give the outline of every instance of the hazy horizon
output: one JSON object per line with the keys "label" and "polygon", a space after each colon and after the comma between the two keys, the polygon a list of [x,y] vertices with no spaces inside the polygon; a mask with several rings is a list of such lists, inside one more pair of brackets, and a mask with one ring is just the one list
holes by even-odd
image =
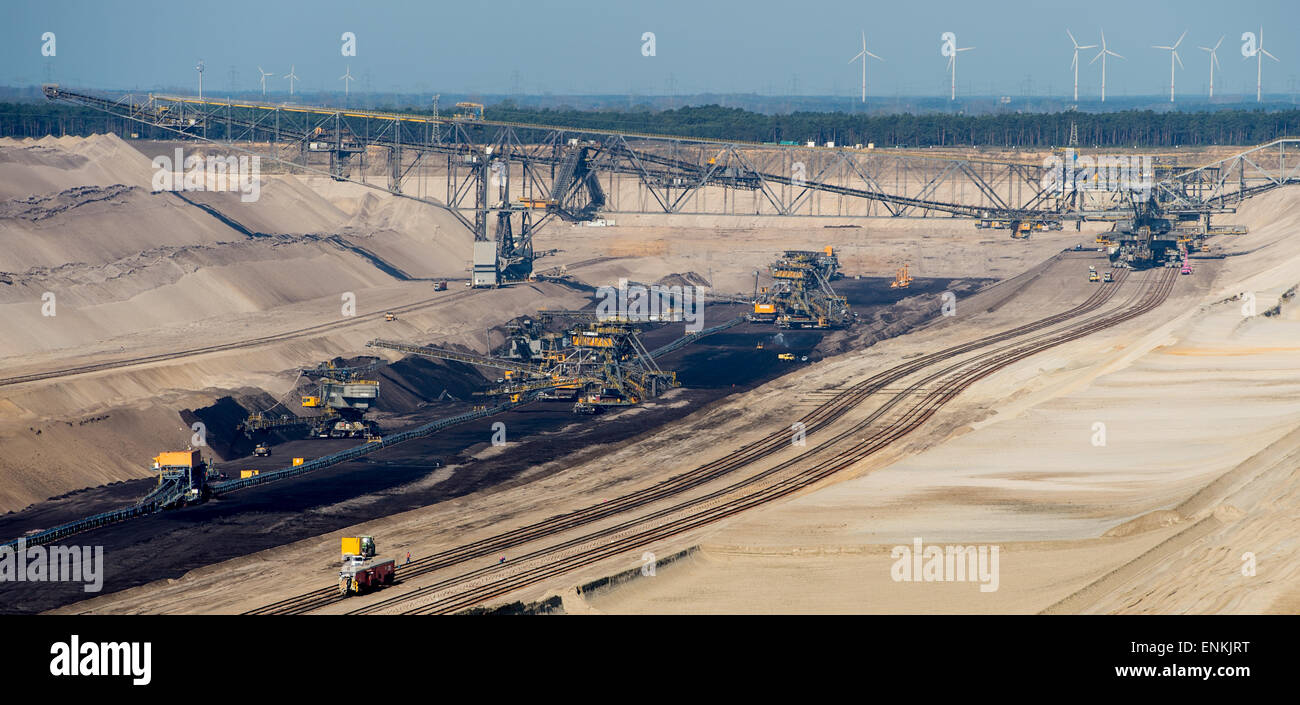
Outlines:
{"label": "hazy horizon", "polygon": [[[1168,94],[1170,55],[1150,45],[1173,43],[1185,29],[1176,79],[1177,95],[1190,101],[1208,94],[1209,54],[1199,49],[1224,37],[1215,74],[1215,95],[1255,96],[1256,60],[1243,58],[1242,32],[1264,30],[1265,48],[1279,61],[1263,60],[1263,92],[1276,97],[1294,95],[1300,66],[1300,4],[1268,0],[1236,13],[1218,3],[1161,1],[1139,5],[1108,0],[1090,4],[1006,2],[977,6],[949,0],[918,6],[830,1],[791,9],[779,4],[725,2],[594,5],[570,0],[539,5],[512,1],[493,4],[489,11],[458,4],[396,3],[368,6],[326,1],[304,15],[285,5],[239,1],[218,7],[170,4],[150,6],[79,2],[20,2],[12,8],[13,20],[0,29],[5,67],[0,82],[32,86],[48,81],[113,90],[197,89],[196,62],[205,61],[204,87],[221,94],[260,92],[258,67],[268,72],[268,94],[288,93],[290,66],[299,78],[294,93],[342,93],[345,71],[355,78],[349,89],[359,93],[522,95],[728,95],[860,97],[861,65],[849,61],[861,48],[861,32],[866,31],[868,50],[886,59],[868,64],[867,88],[869,100],[947,96],[951,80],[939,35],[954,31],[958,46],[975,48],[958,56],[957,98],[1004,96],[1072,97],[1070,28],[1081,44],[1097,44],[1104,28],[1108,47],[1126,58],[1108,58],[1107,98],[1157,97]],[[1080,52],[1079,102],[1095,101],[1100,91],[1100,61],[1090,63],[1098,49]],[[55,33],[55,56],[42,56],[45,32]],[[343,56],[344,32],[355,34],[355,56]],[[646,32],[655,34],[650,56]]]}

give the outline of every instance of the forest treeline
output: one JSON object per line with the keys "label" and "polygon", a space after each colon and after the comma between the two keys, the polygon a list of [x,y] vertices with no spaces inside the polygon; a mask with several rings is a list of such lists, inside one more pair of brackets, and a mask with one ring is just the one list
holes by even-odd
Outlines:
{"label": "forest treeline", "polygon": [[[1158,147],[1259,144],[1279,137],[1300,135],[1300,110],[1272,111],[1225,110],[1193,112],[1136,110],[1102,113],[1010,113],[971,115],[934,113],[869,115],[840,112],[799,112],[770,115],[714,105],[652,111],[643,109],[621,110],[528,109],[507,101],[487,107],[486,118],[492,120],[757,142],[782,142],[850,145],[874,143],[878,147],[974,146],[1040,148],[1068,145],[1073,122],[1081,147]],[[84,107],[51,103],[0,103],[0,136],[25,137],[80,135],[109,131],[146,137],[168,138],[174,136]],[[379,108],[423,113],[407,108]]]}
{"label": "forest treeline", "polygon": [[768,115],[717,106],[689,107],[658,112],[537,110],[523,109],[505,103],[487,108],[487,119],[761,142],[835,142],[838,146],[874,143],[878,146],[974,146],[1039,148],[1068,145],[1072,122],[1076,127],[1080,146],[1130,147],[1160,147],[1263,143],[1279,137],[1300,135],[1300,110],[1266,112],[1237,110],[1206,112],[1179,112],[1129,111],[1106,113],[1009,113],[972,116],[952,114],[909,114],[865,115],[839,112]]}

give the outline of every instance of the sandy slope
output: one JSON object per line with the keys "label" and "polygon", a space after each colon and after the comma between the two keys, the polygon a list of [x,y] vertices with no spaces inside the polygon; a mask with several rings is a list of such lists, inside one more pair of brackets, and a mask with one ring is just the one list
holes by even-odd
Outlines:
{"label": "sandy slope", "polygon": [[[604,612],[1294,611],[1296,607],[1295,476],[1299,424],[1297,300],[1282,301],[1280,316],[1243,318],[1238,293],[1250,292],[1263,313],[1300,281],[1300,243],[1293,240],[1300,194],[1293,190],[1258,197],[1230,221],[1250,224],[1252,235],[1216,244],[1230,258],[1201,261],[1170,303],[1144,318],[1024,361],[972,387],[902,448],[867,463],[835,484],[658,548],[662,553],[695,543],[703,550],[649,580],[632,582],[571,607]],[[0,233],[25,243],[0,262],[12,284],[0,288],[2,362],[35,370],[94,355],[167,349],[190,339],[228,340],[335,319],[339,289],[353,286],[369,312],[427,297],[427,284],[398,280],[319,236],[340,235],[418,278],[464,271],[468,243],[444,213],[329,180],[268,177],[267,208],[221,203],[242,225],[272,236],[250,238],[169,197],[151,195],[138,164],[109,168],[82,153],[121,154],[114,138],[0,145],[0,181],[15,212],[0,218]],[[403,319],[397,329],[363,321],[291,344],[5,390],[0,396],[0,437],[19,460],[5,467],[0,509],[74,487],[143,474],[141,459],[179,436],[173,410],[245,384],[283,391],[283,370],[330,355],[351,353],[376,333],[478,345],[485,324],[542,306],[580,306],[572,294],[529,287],[468,296]],[[1003,305],[971,304],[957,320],[820,364],[703,413],[688,423],[526,487],[400,515],[365,526],[391,546],[421,555],[678,473],[734,447],[814,403],[819,395],[925,350],[1070,307],[1090,290],[1068,262]],[[922,274],[1008,276],[1089,234],[1048,233],[1022,244],[959,222],[862,220],[863,229],[836,229],[772,219],[632,216],[610,229],[551,225],[538,246],[560,250],[537,266],[572,267],[594,285],[697,271],[725,291],[748,291],[752,274],[781,249],[837,246],[851,271],[885,275],[906,261]],[[198,571],[171,586],[150,586],[102,601],[107,611],[192,610],[196,594],[211,611],[232,611],[329,582],[337,542],[331,535]],[[1001,545],[1000,589],[986,593],[967,583],[898,583],[889,579],[889,549],[919,536],[928,542]],[[638,554],[567,577],[532,596],[635,566]],[[39,293],[56,286],[73,304],[54,321],[39,319]],[[268,581],[256,600],[224,594],[231,576]],[[1258,556],[1258,576],[1240,577],[1241,553]],[[1092,445],[1095,423],[1107,425],[1106,446]],[[78,423],[107,407],[113,420]],[[89,453],[100,461],[92,472],[76,461]],[[49,441],[31,437],[42,423]]]}
{"label": "sandy slope", "polygon": [[[233,390],[262,390],[278,399],[294,377],[292,369],[336,355],[358,354],[367,340],[382,334],[483,348],[486,329],[538,308],[568,308],[583,304],[570,290],[546,286],[470,293],[453,286],[446,304],[432,294],[427,279],[466,277],[471,242],[461,223],[437,208],[329,179],[264,173],[260,200],[248,204],[232,193],[153,193],[150,157],[113,135],[0,142],[0,330],[0,364],[8,377],[243,340],[334,322],[338,328],[286,343],[0,389],[0,440],[8,451],[0,461],[0,511],[82,487],[146,475],[148,459],[159,450],[189,441],[176,410],[203,406]],[[592,228],[553,221],[538,236],[537,249],[556,252],[538,260],[538,268],[565,271],[592,285],[616,284],[621,277],[652,283],[672,274],[698,273],[724,292],[752,290],[754,269],[764,269],[781,249],[836,247],[851,271],[884,276],[909,261],[916,276],[1007,276],[1088,234],[1049,233],[1028,243],[1008,241],[1004,233],[977,231],[964,222],[863,220],[863,228],[823,229],[827,221],[639,216],[613,228]],[[378,325],[375,313],[416,302],[430,302],[395,326]],[[349,291],[357,296],[357,320],[341,317],[340,296]],[[43,316],[43,296],[54,294],[57,316]],[[140,149],[169,154],[173,145],[142,144]],[[432,185],[413,183],[413,192],[438,193]],[[199,206],[217,210],[224,221]]]}
{"label": "sandy slope", "polygon": [[[1252,234],[1224,247],[1236,255],[1217,263],[1201,262],[1193,282],[1180,281],[1181,301],[1115,330],[1039,355],[978,384],[954,403],[924,452],[747,518],[702,539],[699,557],[659,576],[591,599],[592,607],[607,612],[751,612],[788,611],[877,612],[1278,612],[1295,611],[1298,556],[1296,466],[1300,435],[1300,304],[1284,301],[1280,316],[1243,317],[1238,292],[1252,292],[1261,313],[1300,282],[1300,241],[1294,239],[1300,191],[1293,189],[1256,198],[1234,219],[1252,225]],[[912,583],[891,581],[889,549],[917,538],[936,544],[1000,544],[1002,571],[1000,590],[982,594],[972,583]],[[1243,553],[1257,558],[1257,575],[1242,576]],[[1106,445],[1093,446],[1094,423],[1106,424]]]}
{"label": "sandy slope", "polygon": [[[789,423],[791,414],[806,411],[823,394],[889,365],[922,346],[978,337],[991,328],[999,328],[1036,318],[1039,308],[1011,305],[1017,301],[1040,301],[1042,309],[1057,311],[1071,307],[1091,291],[1078,281],[1079,255],[1071,254],[1067,260],[1057,261],[980,293],[963,302],[976,313],[968,319],[946,319],[914,335],[920,343],[900,337],[869,347],[860,342],[850,354],[836,356],[692,414],[677,424],[637,441],[611,448],[596,448],[578,458],[557,459],[558,471],[538,480],[476,493],[464,501],[447,502],[376,520],[358,529],[383,537],[385,550],[422,556],[648,486],[701,465]],[[155,583],[66,608],[71,611],[141,612],[201,610],[211,612],[237,612],[333,582],[338,533],[262,552],[192,572],[175,582]],[[642,551],[563,577],[560,587],[639,565]],[[651,550],[666,554],[681,544],[677,541]],[[237,580],[245,589],[236,593],[223,587]],[[532,591],[528,596],[539,596],[554,585]],[[681,537],[679,542],[699,541],[699,535]],[[934,307],[934,300],[921,300],[914,305]],[[850,416],[859,417],[869,411],[869,405]],[[528,551],[521,547],[510,550],[511,556]]]}
{"label": "sandy slope", "polygon": [[[111,136],[0,142],[0,281],[0,365],[6,377],[252,339],[323,324],[337,327],[286,343],[0,389],[0,510],[11,510],[80,487],[148,475],[148,460],[161,449],[184,446],[190,438],[176,411],[204,406],[232,390],[263,389],[277,397],[286,391],[297,367],[364,350],[365,341],[383,334],[472,343],[481,340],[484,327],[536,309],[536,290],[521,290],[444,307],[441,301],[466,299],[466,290],[432,293],[429,278],[464,276],[470,245],[461,225],[445,212],[369,193],[335,203],[295,177],[264,174],[260,200],[245,204],[235,193],[153,193],[151,160],[127,143]],[[382,311],[419,302],[428,303],[395,325],[383,326]],[[357,317],[343,316],[342,295],[355,295]],[[571,291],[555,290],[558,306],[580,305]],[[399,275],[374,264],[373,256],[398,263]],[[45,315],[46,294],[54,295],[55,316]],[[215,208],[229,223],[184,199]]]}

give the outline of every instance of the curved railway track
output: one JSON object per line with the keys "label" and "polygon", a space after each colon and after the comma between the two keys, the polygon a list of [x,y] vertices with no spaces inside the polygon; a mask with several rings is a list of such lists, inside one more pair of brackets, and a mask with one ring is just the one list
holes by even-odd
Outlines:
{"label": "curved railway track", "polygon": [[[912,384],[907,393],[900,394],[862,422],[821,447],[822,451],[871,427],[904,398],[941,379],[941,383],[918,402],[903,409],[897,418],[849,447],[836,450],[833,456],[800,471],[794,466],[808,462],[805,455],[780,464],[756,476],[689,501],[607,529],[535,551],[500,566],[490,566],[355,609],[348,614],[386,613],[427,614],[456,612],[636,548],[708,525],[746,510],[805,489],[883,449],[928,421],[938,409],[972,384],[1016,362],[1047,349],[1115,325],[1149,311],[1164,301],[1178,276],[1171,269],[1152,276],[1131,304],[1114,313],[1101,315],[1060,332],[1043,335],[1028,343],[1020,342],[946,368]],[[489,575],[514,566],[521,571],[494,580]],[[658,522],[637,532],[635,527]],[[791,475],[779,476],[784,470],[795,470]]]}
{"label": "curved railway track", "polygon": [[[734,471],[789,445],[789,431],[784,428],[764,438],[746,445],[723,457],[660,483],[601,504],[560,515],[488,538],[421,558],[398,568],[399,577],[409,579],[551,535],[598,521],[686,491]],[[801,419],[809,436],[836,420],[884,387],[937,362],[1033,332],[1091,312],[1104,305],[1128,278],[1128,270],[1123,270],[1113,286],[1099,288],[1086,301],[1072,309],[1036,321],[923,356],[880,373],[833,396]],[[334,587],[327,587],[275,602],[250,611],[245,614],[298,614],[312,611],[341,600]]]}
{"label": "curved railway track", "polygon": [[137,365],[169,361],[186,357],[258,346],[287,340],[358,324],[382,316],[386,310],[400,314],[412,312],[431,305],[453,302],[470,294],[472,292],[450,292],[442,296],[425,299],[398,307],[357,315],[353,320],[342,322],[330,322],[256,338],[126,359],[96,363],[31,374],[0,378],[0,387],[62,377],[66,377]]}

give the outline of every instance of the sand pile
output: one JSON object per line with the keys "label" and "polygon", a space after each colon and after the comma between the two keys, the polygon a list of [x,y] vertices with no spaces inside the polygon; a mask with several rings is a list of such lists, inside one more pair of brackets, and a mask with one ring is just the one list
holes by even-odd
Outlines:
{"label": "sand pile", "polygon": [[[347,211],[295,176],[263,175],[258,201],[245,203],[236,192],[153,192],[151,159],[113,135],[82,138],[0,141],[0,302],[0,364],[9,376],[168,353],[314,328],[319,330],[280,343],[164,363],[0,388],[0,442],[7,451],[0,464],[0,510],[11,510],[80,487],[147,475],[148,458],[167,447],[183,447],[190,435],[176,412],[208,405],[231,390],[266,389],[277,398],[287,390],[296,367],[362,351],[367,340],[383,336],[482,346],[485,326],[538,309],[540,299],[553,298],[561,308],[583,304],[575,292],[551,285],[500,292],[490,301],[473,298],[448,307],[438,297],[466,298],[464,287],[434,294],[427,278],[464,277],[471,243],[466,229],[447,212],[409,200],[375,196],[368,189],[330,189]],[[383,324],[384,310],[419,304],[395,324]],[[355,317],[344,313],[344,296],[354,297]]]}
{"label": "sand pile", "polygon": [[147,187],[153,172],[149,160],[114,135],[97,135],[86,138],[66,137],[16,140],[11,138],[0,138],[0,199],[6,200],[55,193],[71,188],[89,185],[107,186],[123,184]]}
{"label": "sand pile", "polygon": [[[186,325],[210,317],[265,310],[284,305],[387,285],[411,277],[452,276],[464,271],[469,245],[462,228],[446,213],[421,204],[395,199],[372,203],[351,218],[293,176],[265,176],[259,200],[245,204],[237,194],[213,192],[150,193],[150,161],[114,136],[0,144],[1,190],[11,197],[0,204],[0,236],[7,244],[0,256],[0,357],[75,346],[160,326]],[[56,296],[56,317],[43,316],[41,305],[47,292]]]}

